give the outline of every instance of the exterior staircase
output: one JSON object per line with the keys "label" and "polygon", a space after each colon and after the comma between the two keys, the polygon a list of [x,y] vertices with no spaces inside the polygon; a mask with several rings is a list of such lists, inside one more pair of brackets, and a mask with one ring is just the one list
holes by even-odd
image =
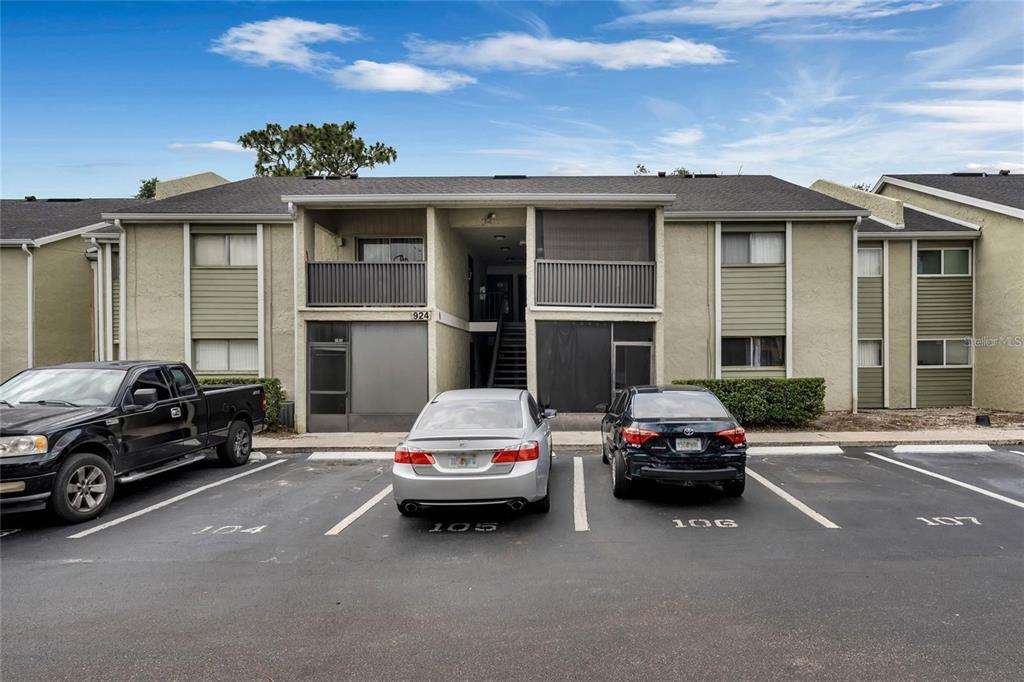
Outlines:
{"label": "exterior staircase", "polygon": [[525,324],[506,322],[502,327],[497,341],[498,345],[497,354],[491,387],[527,389],[526,336]]}

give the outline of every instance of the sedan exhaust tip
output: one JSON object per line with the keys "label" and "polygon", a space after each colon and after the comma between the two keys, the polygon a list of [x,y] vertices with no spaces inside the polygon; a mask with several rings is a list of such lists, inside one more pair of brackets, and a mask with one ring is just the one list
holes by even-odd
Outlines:
{"label": "sedan exhaust tip", "polygon": [[521,511],[525,507],[525,503],[520,500],[512,500],[507,503],[509,508],[514,511]]}
{"label": "sedan exhaust tip", "polygon": [[421,507],[417,503],[413,502],[407,502],[402,505],[403,510],[409,513],[415,513],[419,511]]}

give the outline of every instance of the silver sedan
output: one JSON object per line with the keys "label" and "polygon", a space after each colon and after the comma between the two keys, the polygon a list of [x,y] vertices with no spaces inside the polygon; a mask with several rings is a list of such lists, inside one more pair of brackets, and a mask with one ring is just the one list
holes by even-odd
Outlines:
{"label": "silver sedan", "polygon": [[554,410],[542,411],[528,391],[512,389],[468,389],[442,392],[424,407],[406,438],[396,449],[392,471],[394,497],[400,513],[413,516],[424,508],[463,505],[505,505],[517,511],[528,507],[541,513],[549,511],[549,477],[552,457],[550,420],[555,416]]}

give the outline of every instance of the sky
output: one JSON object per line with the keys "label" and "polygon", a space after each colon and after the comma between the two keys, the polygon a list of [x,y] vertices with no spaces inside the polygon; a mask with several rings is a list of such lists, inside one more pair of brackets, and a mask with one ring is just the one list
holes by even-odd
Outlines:
{"label": "sky", "polygon": [[398,161],[363,175],[628,174],[640,163],[653,171],[684,167],[695,172],[770,174],[805,185],[821,177],[845,183],[872,182],[885,173],[1024,170],[1024,2],[948,0],[686,0],[674,2],[411,3],[265,2],[30,3],[4,1],[0,6],[0,188],[3,197],[131,196],[145,177],[169,178],[210,170],[236,181],[253,175],[254,155],[237,144],[238,135],[271,122],[283,124],[355,121],[366,142],[381,141],[398,149]]}

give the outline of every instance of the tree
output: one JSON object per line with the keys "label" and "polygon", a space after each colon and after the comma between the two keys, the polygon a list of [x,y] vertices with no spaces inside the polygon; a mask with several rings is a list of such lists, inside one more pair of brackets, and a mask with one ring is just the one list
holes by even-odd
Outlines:
{"label": "tree", "polygon": [[155,199],[156,187],[159,178],[154,177],[152,178],[140,180],[140,186],[135,198],[140,199]]}
{"label": "tree", "polygon": [[648,175],[649,172],[645,165],[641,163],[638,163],[633,171],[633,175]]}
{"label": "tree", "polygon": [[681,176],[685,176],[692,175],[691,171],[690,171],[684,167],[678,167],[671,172],[675,175]]}
{"label": "tree", "polygon": [[868,192],[872,192],[872,186],[868,183],[863,182],[853,183],[852,187],[856,189]]}
{"label": "tree", "polygon": [[397,150],[378,142],[368,146],[362,138],[353,136],[357,126],[355,122],[347,121],[340,124],[328,123],[318,126],[311,123],[293,125],[287,128],[275,123],[268,124],[265,128],[250,131],[237,138],[243,148],[256,150],[255,174],[261,176],[347,175],[363,168],[371,168],[380,164],[389,164],[397,158]]}

